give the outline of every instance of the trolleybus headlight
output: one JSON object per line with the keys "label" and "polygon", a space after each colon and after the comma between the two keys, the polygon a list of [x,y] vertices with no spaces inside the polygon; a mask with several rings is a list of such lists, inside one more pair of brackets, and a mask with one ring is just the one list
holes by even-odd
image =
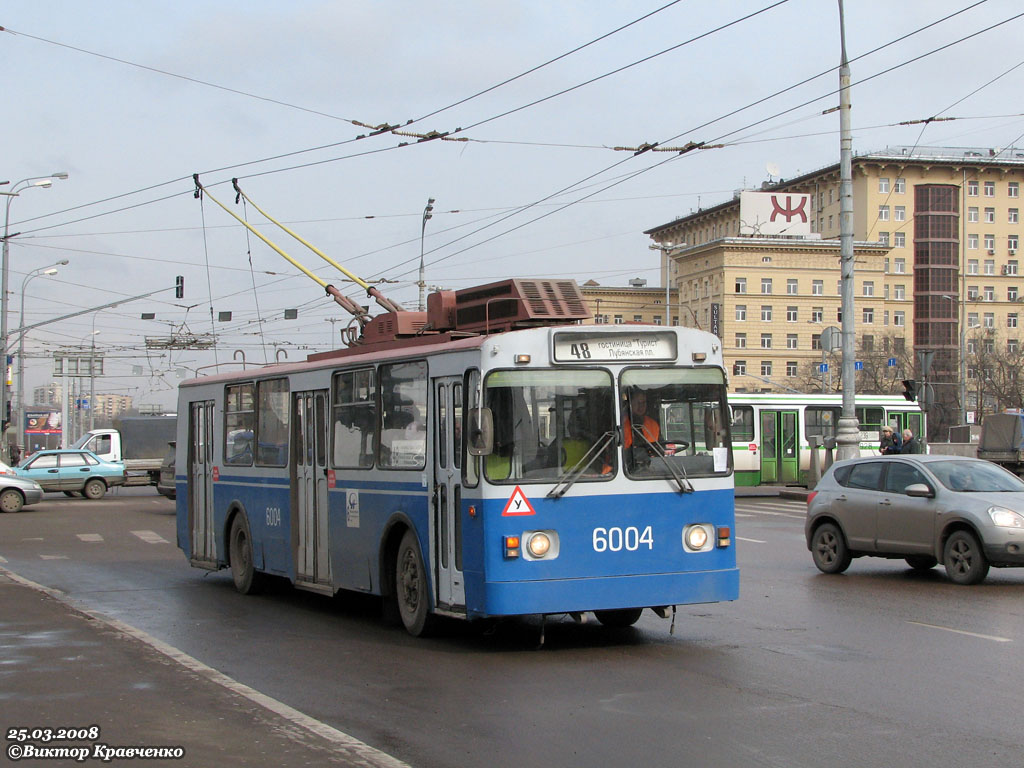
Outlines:
{"label": "trolleybus headlight", "polygon": [[557,533],[551,529],[541,531],[527,531],[522,534],[523,550],[523,557],[527,560],[550,560],[559,556],[559,539]]}
{"label": "trolleybus headlight", "polygon": [[712,547],[712,540],[713,530],[711,526],[706,524],[695,524],[685,527],[683,533],[683,543],[685,551],[697,552],[710,550]]}

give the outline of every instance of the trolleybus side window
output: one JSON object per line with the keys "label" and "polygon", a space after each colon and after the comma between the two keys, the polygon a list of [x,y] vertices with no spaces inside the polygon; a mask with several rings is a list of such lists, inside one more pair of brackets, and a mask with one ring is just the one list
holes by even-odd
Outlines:
{"label": "trolleybus side window", "polygon": [[[468,430],[464,430],[462,434],[460,453],[464,456],[463,469],[463,486],[468,487],[476,487],[479,482],[479,456],[468,455]],[[479,406],[479,397],[480,375],[478,370],[474,369],[466,372],[465,377],[466,405],[469,411]]]}
{"label": "trolleybus side window", "polygon": [[678,473],[691,477],[727,473],[730,469],[730,452],[724,375],[720,369],[674,369],[629,369],[622,374],[623,413],[622,420],[624,461],[627,475],[639,479],[671,477]]}
{"label": "trolleybus side window", "polygon": [[732,405],[732,413],[733,413],[731,426],[732,434],[732,441],[739,443],[748,443],[754,441],[754,411],[752,406],[742,406]]}
{"label": "trolleybus side window", "polygon": [[485,405],[492,410],[494,428],[494,445],[492,453],[484,458],[485,476],[492,482],[555,482],[567,472],[580,471],[579,481],[609,479],[613,476],[614,458],[611,448],[614,431],[612,376],[606,370],[553,370],[494,371],[486,378]]}
{"label": "trolleybus side window", "polygon": [[333,381],[332,458],[334,467],[366,468],[372,466],[376,446],[375,441],[377,417],[375,375],[372,369],[336,373]]}
{"label": "trolleybus side window", "polygon": [[427,365],[425,361],[413,361],[380,366],[381,412],[382,422],[378,461],[380,467],[398,469],[423,469],[426,463],[427,431],[426,415],[428,390]]}
{"label": "trolleybus side window", "polygon": [[835,437],[838,420],[842,409],[835,407],[808,406],[805,411],[805,437],[809,438],[814,435],[819,435],[824,438]]}
{"label": "trolleybus side window", "polygon": [[225,390],[224,437],[224,448],[223,453],[225,465],[236,466],[252,466],[254,457],[253,451],[256,422],[254,384],[249,382],[243,384],[227,386]]}
{"label": "trolleybus side window", "polygon": [[285,466],[287,462],[289,439],[289,395],[288,382],[285,378],[257,382],[257,446],[256,464],[266,466]]}
{"label": "trolleybus side window", "polygon": [[878,432],[881,428],[884,422],[884,410],[880,407],[868,407],[858,406],[855,410],[861,432]]}

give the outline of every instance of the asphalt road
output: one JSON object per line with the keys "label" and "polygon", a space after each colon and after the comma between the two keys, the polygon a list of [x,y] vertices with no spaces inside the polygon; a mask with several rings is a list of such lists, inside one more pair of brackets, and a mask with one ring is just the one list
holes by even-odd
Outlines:
{"label": "asphalt road", "polygon": [[54,496],[17,514],[0,515],[0,556],[6,569],[67,594],[75,601],[142,630],[269,696],[417,767],[578,765],[711,766],[1018,766],[1024,749],[1019,713],[1024,667],[1019,661],[1024,635],[1024,570],[994,570],[980,587],[954,587],[939,568],[921,575],[898,561],[858,559],[843,576],[824,576],[814,569],[802,535],[802,503],[749,497],[738,502],[737,539],[741,571],[741,599],[734,603],[680,608],[672,635],[667,622],[647,613],[635,629],[616,630],[564,620],[548,623],[544,648],[537,651],[538,623],[527,619],[486,627],[449,622],[434,637],[418,640],[380,622],[378,601],[350,595],[330,599],[277,585],[264,595],[245,598],[234,591],[229,575],[191,569],[174,544],[173,504],[147,491],[127,489],[98,502]]}

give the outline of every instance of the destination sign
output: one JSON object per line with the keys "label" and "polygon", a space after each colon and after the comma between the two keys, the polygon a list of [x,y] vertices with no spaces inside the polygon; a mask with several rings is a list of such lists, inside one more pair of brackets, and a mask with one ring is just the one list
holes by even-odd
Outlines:
{"label": "destination sign", "polygon": [[671,332],[605,333],[570,332],[554,332],[553,356],[554,362],[608,362],[631,361],[675,361],[677,353],[677,336]]}

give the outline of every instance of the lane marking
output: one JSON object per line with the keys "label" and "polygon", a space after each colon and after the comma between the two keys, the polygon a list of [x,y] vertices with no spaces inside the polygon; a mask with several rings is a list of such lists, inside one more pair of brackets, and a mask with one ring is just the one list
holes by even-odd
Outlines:
{"label": "lane marking", "polygon": [[40,558],[44,560],[65,560],[69,559],[68,556],[62,555],[39,555]]}
{"label": "lane marking", "polygon": [[737,512],[736,514],[735,512],[735,517],[752,517],[755,515],[748,513],[741,513]]}
{"label": "lane marking", "polygon": [[76,534],[77,538],[84,542],[88,542],[97,543],[104,541],[102,535],[93,533],[87,533],[85,534]]}
{"label": "lane marking", "polygon": [[802,520],[806,519],[806,515],[800,515],[788,513],[778,512],[755,508],[744,508],[746,511],[762,515],[783,517]]}
{"label": "lane marking", "polygon": [[147,543],[158,544],[162,543],[167,544],[171,543],[155,532],[147,530],[142,530],[140,531],[131,531],[131,533]]}
{"label": "lane marking", "polygon": [[768,543],[765,541],[755,539],[736,536],[736,540],[755,543]]}
{"label": "lane marking", "polygon": [[1008,638],[997,636],[987,635],[943,626],[908,620],[907,623],[923,627],[935,629],[992,641],[997,642],[1013,642],[1012,638]]}
{"label": "lane marking", "polygon": [[49,595],[73,610],[86,615],[122,633],[137,639],[175,662],[209,680],[251,701],[298,726],[329,741],[347,753],[342,756],[355,766],[369,766],[373,768],[411,768],[408,764],[351,736],[233,679],[178,649],[132,626],[85,607],[72,599],[67,593],[34,582],[6,569],[0,569],[0,574],[18,583]]}

